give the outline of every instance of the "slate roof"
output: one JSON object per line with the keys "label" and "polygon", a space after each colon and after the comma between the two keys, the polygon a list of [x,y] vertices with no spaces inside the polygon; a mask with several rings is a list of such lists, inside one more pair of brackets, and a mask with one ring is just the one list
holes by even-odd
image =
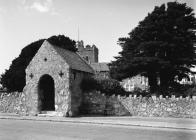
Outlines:
{"label": "slate roof", "polygon": [[109,67],[107,63],[92,63],[90,64],[91,66],[94,70],[95,71],[101,72],[105,72],[109,71]]}
{"label": "slate roof", "polygon": [[62,48],[55,46],[49,43],[56,51],[65,61],[66,62],[67,62],[70,67],[70,68],[81,71],[90,73],[94,73],[94,71],[92,67],[84,60],[76,53]]}

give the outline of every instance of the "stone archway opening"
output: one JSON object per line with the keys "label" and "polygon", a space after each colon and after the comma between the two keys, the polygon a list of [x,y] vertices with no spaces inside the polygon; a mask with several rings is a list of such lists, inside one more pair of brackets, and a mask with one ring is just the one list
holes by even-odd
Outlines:
{"label": "stone archway opening", "polygon": [[52,77],[50,75],[46,74],[42,76],[39,81],[38,86],[38,110],[41,111],[55,111],[55,94],[54,81]]}

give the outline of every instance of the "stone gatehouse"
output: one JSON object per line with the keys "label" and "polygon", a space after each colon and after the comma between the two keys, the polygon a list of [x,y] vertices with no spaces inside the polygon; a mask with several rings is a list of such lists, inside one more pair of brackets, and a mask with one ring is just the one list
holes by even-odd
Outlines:
{"label": "stone gatehouse", "polygon": [[82,100],[82,92],[80,88],[80,84],[83,78],[83,77],[93,75],[94,71],[88,63],[81,58],[77,53],[66,50],[58,47],[51,44],[47,41],[44,42],[34,57],[29,64],[26,69],[26,85],[23,90],[25,96],[26,112],[31,115],[35,115],[41,113],[46,113],[49,111],[53,111],[61,116],[74,116],[78,114],[79,110]]}

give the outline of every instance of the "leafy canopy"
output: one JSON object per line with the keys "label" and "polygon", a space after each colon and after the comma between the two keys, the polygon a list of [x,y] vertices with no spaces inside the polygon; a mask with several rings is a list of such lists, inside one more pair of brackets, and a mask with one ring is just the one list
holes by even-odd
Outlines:
{"label": "leafy canopy", "polygon": [[119,38],[118,42],[122,49],[115,61],[110,64],[111,70],[111,76],[117,79],[121,79],[134,76],[135,75],[140,74],[144,75],[148,77],[151,91],[157,90],[158,84],[158,79],[160,79],[160,86],[168,88],[175,80],[176,76],[180,79],[184,77],[187,77],[190,72],[190,68],[194,66],[196,57],[194,44],[196,40],[195,32],[196,28],[196,19],[193,12],[193,9],[189,7],[184,3],[172,2],[168,2],[166,7],[164,3],[160,6],[156,6],[153,11],[146,16],[143,21],[139,22],[139,25],[130,32],[128,37]]}
{"label": "leafy canopy", "polygon": [[[19,56],[13,60],[8,70],[6,70],[4,71],[6,72],[1,75],[0,84],[2,84],[3,88],[5,88],[9,91],[22,91],[24,86],[25,86],[25,70],[28,65],[37,52],[41,46],[45,39],[41,39],[30,44],[23,48]],[[56,46],[76,52],[77,50],[75,43],[75,41],[68,38],[63,35],[59,35],[57,36],[53,36],[47,39],[50,43]]]}
{"label": "leafy canopy", "polygon": [[89,92],[94,90],[101,91],[101,93],[105,93],[104,94],[109,96],[114,95],[128,95],[124,89],[120,84],[119,81],[112,79],[96,79],[91,77],[87,77],[83,79],[80,85],[81,89],[85,92]]}

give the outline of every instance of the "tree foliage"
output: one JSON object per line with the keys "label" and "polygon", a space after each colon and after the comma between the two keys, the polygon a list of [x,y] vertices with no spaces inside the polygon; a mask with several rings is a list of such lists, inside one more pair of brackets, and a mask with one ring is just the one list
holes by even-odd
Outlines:
{"label": "tree foliage", "polygon": [[[19,56],[13,60],[8,70],[5,70],[5,74],[4,72],[1,76],[0,84],[2,84],[3,88],[5,88],[9,91],[22,91],[24,86],[25,86],[25,70],[28,65],[37,52],[41,46],[45,39],[41,39],[30,44],[23,48]],[[59,47],[70,50],[71,51],[77,51],[77,49],[75,45],[75,41],[74,41],[63,35],[59,35],[57,36],[53,36],[47,39],[50,43]]]}
{"label": "tree foliage", "polygon": [[63,35],[59,35],[57,36],[53,36],[47,39],[47,41],[48,41],[52,44],[58,47],[62,47],[61,48],[69,50],[75,52],[77,51],[76,44],[76,42],[75,41],[70,39],[71,38],[66,37]]}
{"label": "tree foliage", "polygon": [[130,32],[128,37],[120,38],[118,42],[122,49],[115,61],[110,64],[111,70],[111,76],[117,79],[121,79],[134,76],[134,75],[141,74],[148,77],[149,81],[150,89],[153,93],[158,87],[158,79],[160,79],[160,86],[163,88],[167,88],[173,83],[175,78],[177,77],[180,79],[187,77],[190,72],[190,68],[194,66],[196,57],[194,44],[196,40],[195,32],[196,26],[196,19],[194,16],[193,9],[189,7],[184,3],[172,2],[168,2],[166,7],[164,3],[160,6],[156,6],[153,11],[146,16],[143,21],[139,22],[139,25]]}
{"label": "tree foliage", "polygon": [[104,94],[109,96],[114,95],[125,95],[127,94],[123,87],[120,85],[119,81],[112,79],[96,79],[91,77],[87,77],[83,79],[80,86],[83,91],[87,92],[95,90],[99,91]]}

